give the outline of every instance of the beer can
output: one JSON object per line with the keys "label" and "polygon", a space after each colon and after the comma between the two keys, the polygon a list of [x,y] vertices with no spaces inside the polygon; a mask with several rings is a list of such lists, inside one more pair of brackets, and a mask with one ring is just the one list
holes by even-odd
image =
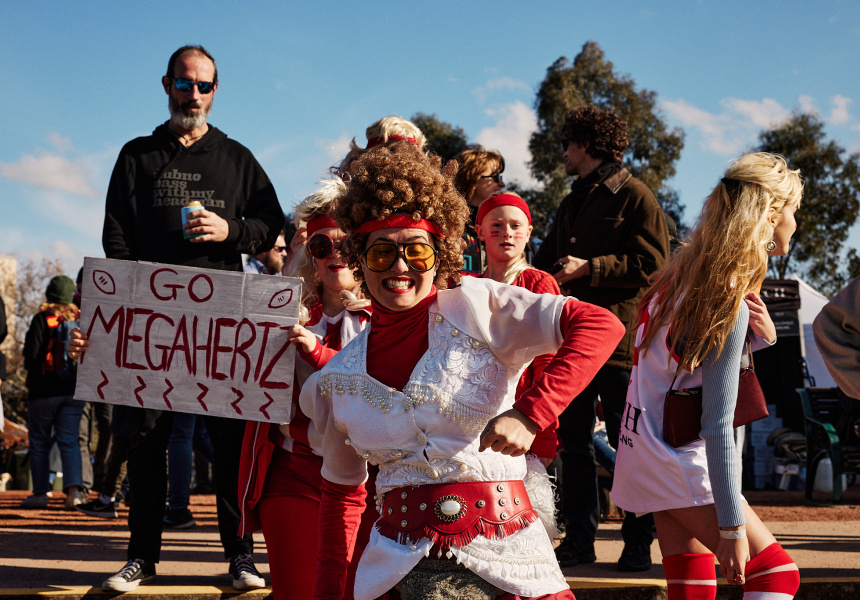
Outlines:
{"label": "beer can", "polygon": [[203,205],[198,201],[193,201],[188,203],[181,208],[182,230],[184,239],[188,239],[192,237],[200,237],[204,234],[197,233],[199,234],[188,235],[185,229],[185,226],[188,220],[188,215],[196,211],[203,209]]}

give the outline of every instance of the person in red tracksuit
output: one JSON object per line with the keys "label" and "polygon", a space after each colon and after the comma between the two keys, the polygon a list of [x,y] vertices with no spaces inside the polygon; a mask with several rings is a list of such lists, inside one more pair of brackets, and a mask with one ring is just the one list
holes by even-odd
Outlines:
{"label": "person in red tracksuit", "polygon": [[290,423],[281,425],[257,422],[247,423],[240,465],[239,494],[242,513],[241,530],[243,534],[262,529],[267,548],[274,599],[303,600],[311,597],[316,571],[316,547],[321,478],[320,439],[314,435],[308,419],[298,406],[297,398],[302,385],[311,373],[321,368],[345,345],[363,329],[369,318],[368,302],[359,299],[352,293],[356,287],[353,271],[346,266],[338,250],[343,233],[327,214],[332,201],[345,191],[345,185],[338,179],[324,182],[322,187],[297,207],[296,221],[307,228],[307,241],[296,271],[287,275],[304,277],[301,321],[305,324],[294,326],[291,338],[297,349],[296,372]]}

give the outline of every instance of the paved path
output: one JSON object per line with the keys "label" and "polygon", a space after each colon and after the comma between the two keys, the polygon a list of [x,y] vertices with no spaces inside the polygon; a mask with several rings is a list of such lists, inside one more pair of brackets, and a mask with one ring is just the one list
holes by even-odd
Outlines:
{"label": "paved path", "polygon": [[[126,521],[127,509],[121,509],[119,520],[91,519],[80,513],[63,511],[61,499],[52,500],[47,510],[20,511],[16,507],[28,492],[0,492],[0,600],[31,599],[41,597],[69,600],[101,594],[101,581],[124,565],[128,535]],[[803,585],[798,598],[860,598],[860,509],[859,505],[846,512],[849,518],[838,521],[777,521],[766,523],[800,566]],[[146,595],[148,599],[193,598],[216,599],[234,595],[218,536],[213,496],[192,496],[192,510],[199,527],[181,531],[166,530],[156,585],[141,586],[135,595]],[[579,599],[611,598],[615,600],[665,598],[665,585],[658,544],[652,545],[652,557],[655,565],[648,573],[626,574],[616,571],[615,563],[622,549],[619,522],[601,523],[596,544],[597,560],[595,564],[564,569]],[[256,564],[267,579],[268,569],[262,536],[257,534]],[[721,585],[719,598],[739,598],[738,590]],[[270,592],[263,590],[241,596],[262,600]],[[809,516],[814,518],[816,512],[810,508]]]}

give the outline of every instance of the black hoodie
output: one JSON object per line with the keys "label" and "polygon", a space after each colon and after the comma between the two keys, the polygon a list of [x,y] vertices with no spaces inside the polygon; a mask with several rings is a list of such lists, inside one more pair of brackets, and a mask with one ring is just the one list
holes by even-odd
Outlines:
{"label": "black hoodie", "polygon": [[[136,138],[123,147],[112,174],[106,200],[106,213],[103,231],[103,247],[108,258],[145,261],[224,270],[242,270],[241,253],[255,255],[272,248],[286,221],[271,182],[249,150],[211,125],[206,135],[186,149],[164,123],[156,128],[151,136]],[[229,221],[229,233],[226,241],[194,244],[183,238],[181,207],[194,200],[201,201],[203,207]]]}

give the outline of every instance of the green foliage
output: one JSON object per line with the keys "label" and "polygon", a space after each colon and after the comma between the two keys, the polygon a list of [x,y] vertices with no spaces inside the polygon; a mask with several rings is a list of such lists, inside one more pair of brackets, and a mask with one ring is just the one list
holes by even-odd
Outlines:
{"label": "green foliage", "polygon": [[852,249],[845,264],[840,257],[850,228],[856,221],[860,212],[860,156],[856,153],[847,154],[844,149],[825,136],[823,124],[816,115],[799,113],[778,127],[761,132],[756,150],[777,153],[785,156],[791,167],[800,169],[804,182],[804,194],[800,209],[795,215],[798,227],[786,256],[771,258],[770,272],[779,279],[796,271],[824,294],[831,296],[844,286],[851,277],[860,273],[860,260]]}
{"label": "green foliage", "polygon": [[440,120],[435,114],[428,115],[423,113],[415,113],[410,119],[423,133],[427,141],[427,149],[439,155],[445,163],[468,147],[468,141],[466,133],[462,128]]}
{"label": "green foliage", "polygon": [[684,210],[675,191],[663,188],[664,182],[675,174],[675,166],[683,146],[683,132],[679,129],[669,129],[657,107],[657,93],[647,90],[637,90],[635,81],[627,75],[617,73],[596,42],[588,41],[571,65],[566,57],[562,57],[550,66],[537,94],[535,104],[538,120],[538,131],[532,135],[529,145],[532,157],[530,167],[535,178],[545,186],[532,210],[542,211],[539,220],[545,222],[553,217],[559,203],[569,190],[569,177],[565,174],[561,157],[560,136],[565,113],[578,106],[593,103],[603,108],[614,109],[619,116],[627,122],[630,144],[624,156],[625,166],[651,189],[664,206],[679,219]]}

